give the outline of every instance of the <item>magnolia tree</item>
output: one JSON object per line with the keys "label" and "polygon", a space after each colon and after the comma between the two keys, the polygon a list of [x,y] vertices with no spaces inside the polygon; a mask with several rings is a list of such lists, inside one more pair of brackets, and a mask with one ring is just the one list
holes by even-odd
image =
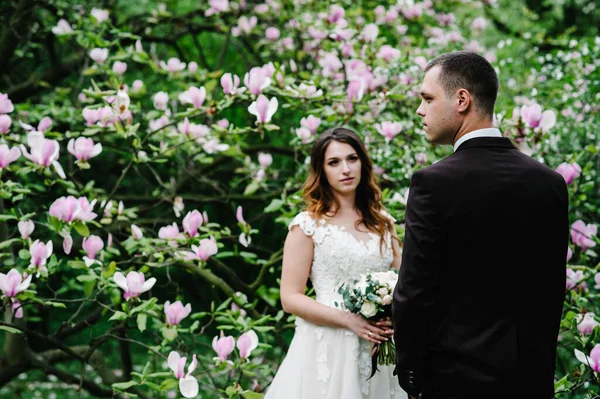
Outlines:
{"label": "magnolia tree", "polygon": [[[365,140],[384,191],[384,204],[399,221],[400,238],[411,173],[448,155],[448,149],[428,145],[416,111],[423,68],[437,54],[462,49],[480,52],[496,67],[502,83],[494,123],[524,152],[559,171],[570,190],[571,239],[565,285],[567,296],[559,343],[556,379],[556,396],[585,398],[599,393],[600,359],[600,266],[597,253],[600,198],[598,121],[600,38],[582,39],[557,38],[549,47],[525,31],[514,37],[502,33],[501,8],[495,1],[416,1],[344,3],[269,0],[259,4],[248,1],[209,0],[205,5],[169,9],[163,4],[136,14],[127,9],[55,6],[39,11],[52,50],[75,57],[76,69],[62,81],[27,99],[15,100],[23,92],[10,87],[0,93],[0,217],[3,223],[0,233],[0,287],[5,320],[0,322],[4,347],[0,357],[0,392],[4,395],[33,387],[58,392],[60,397],[261,397],[286,351],[293,329],[293,316],[284,315],[278,301],[278,282],[286,225],[301,208],[300,186],[308,171],[308,151],[315,136],[326,128],[343,125],[356,130]],[[520,311],[536,312],[536,303],[524,303]],[[36,52],[35,42],[26,44],[21,53]],[[519,295],[515,287],[507,287],[507,295]]]}

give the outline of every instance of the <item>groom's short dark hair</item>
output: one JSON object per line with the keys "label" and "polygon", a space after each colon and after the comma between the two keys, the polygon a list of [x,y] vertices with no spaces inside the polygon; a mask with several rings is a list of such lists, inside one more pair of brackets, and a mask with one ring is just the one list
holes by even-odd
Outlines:
{"label": "groom's short dark hair", "polygon": [[440,66],[441,70],[438,80],[448,96],[452,95],[458,90],[463,88],[469,91],[473,97],[480,113],[488,116],[492,119],[499,86],[498,77],[495,70],[487,60],[482,56],[476,53],[467,51],[458,51],[440,55],[428,63],[425,69],[425,73],[436,66]]}

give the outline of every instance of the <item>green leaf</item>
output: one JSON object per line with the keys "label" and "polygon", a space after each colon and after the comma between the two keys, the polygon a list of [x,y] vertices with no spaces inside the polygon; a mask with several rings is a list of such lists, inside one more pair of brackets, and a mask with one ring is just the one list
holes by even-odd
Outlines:
{"label": "green leaf", "polygon": [[57,308],[66,308],[66,305],[63,303],[59,302],[47,301],[43,301],[45,302],[41,302],[46,306],[51,306]]}
{"label": "green leaf", "polygon": [[271,201],[271,202],[264,210],[265,213],[269,213],[274,212],[279,210],[285,203],[283,200],[279,199],[275,199]]}
{"label": "green leaf", "polygon": [[8,248],[12,243],[17,242],[21,240],[20,238],[15,238],[7,240],[6,240],[0,243],[0,250],[3,249]]}
{"label": "green leaf", "polygon": [[147,323],[147,315],[144,313],[140,313],[137,317],[137,325],[140,332],[141,332],[145,331]]}
{"label": "green leaf", "polygon": [[88,237],[90,236],[90,232],[88,227],[82,222],[77,222],[73,224],[74,229],[78,232],[77,233],[84,237]]}
{"label": "green leaf", "polygon": [[17,218],[17,217],[13,215],[1,214],[0,215],[0,222],[2,222],[10,220],[16,220]]}
{"label": "green leaf", "polygon": [[29,260],[30,258],[30,254],[29,250],[25,249],[21,249],[18,254],[21,259],[25,260]]}
{"label": "green leaf", "polygon": [[142,303],[131,310],[131,314],[142,312],[149,309],[155,305],[158,299],[155,297],[143,302]]}
{"label": "green leaf", "polygon": [[163,336],[167,341],[171,341],[175,340],[178,334],[176,328],[174,327],[168,327],[164,326],[161,330]]}
{"label": "green leaf", "polygon": [[244,195],[251,195],[255,193],[260,187],[260,184],[255,180],[254,180],[245,188]]}
{"label": "green leaf", "polygon": [[279,126],[272,124],[266,124],[263,126],[265,130],[270,131],[278,130],[280,129]]}
{"label": "green leaf", "polygon": [[138,385],[138,382],[134,381],[130,381],[126,382],[116,383],[112,384],[112,388],[115,389],[122,390],[126,390],[134,386]]}
{"label": "green leaf", "polygon": [[155,372],[157,373],[152,373],[147,375],[147,378],[166,378],[172,376],[172,372]]}
{"label": "green leaf", "polygon": [[122,321],[120,320],[124,320],[127,318],[127,314],[123,313],[125,312],[117,311],[109,318],[109,321],[115,320]]}
{"label": "green leaf", "polygon": [[88,282],[97,280],[98,276],[94,275],[80,275],[76,277],[77,280],[81,282]]}
{"label": "green leaf", "polygon": [[7,326],[0,325],[0,330],[4,330],[10,333],[17,334],[22,334],[22,332],[20,330]]}
{"label": "green leaf", "polygon": [[262,399],[264,396],[262,394],[251,391],[245,391],[241,393],[241,394],[244,399]]}
{"label": "green leaf", "polygon": [[174,388],[178,386],[178,380],[173,378],[171,378],[164,381],[163,382],[160,386],[161,391],[166,391]]}

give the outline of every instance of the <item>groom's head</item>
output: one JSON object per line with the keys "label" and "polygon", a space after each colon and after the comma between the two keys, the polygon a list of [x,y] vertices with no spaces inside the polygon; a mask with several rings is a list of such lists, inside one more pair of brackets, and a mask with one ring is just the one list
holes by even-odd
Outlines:
{"label": "groom's head", "polygon": [[492,122],[499,83],[495,70],[485,58],[473,52],[460,51],[441,55],[429,62],[425,69],[425,74],[421,88],[421,95],[423,99],[417,111],[422,118],[427,139],[432,142],[440,144],[452,144],[455,136],[465,125],[478,126]]}

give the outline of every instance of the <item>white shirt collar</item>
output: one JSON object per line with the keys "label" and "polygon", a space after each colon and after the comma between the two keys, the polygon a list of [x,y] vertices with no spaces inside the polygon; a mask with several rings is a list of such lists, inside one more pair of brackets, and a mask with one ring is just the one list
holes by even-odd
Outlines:
{"label": "white shirt collar", "polygon": [[496,128],[486,128],[482,129],[479,129],[468,133],[459,138],[454,145],[454,151],[456,151],[461,144],[466,141],[473,138],[486,137],[502,137],[500,130]]}

